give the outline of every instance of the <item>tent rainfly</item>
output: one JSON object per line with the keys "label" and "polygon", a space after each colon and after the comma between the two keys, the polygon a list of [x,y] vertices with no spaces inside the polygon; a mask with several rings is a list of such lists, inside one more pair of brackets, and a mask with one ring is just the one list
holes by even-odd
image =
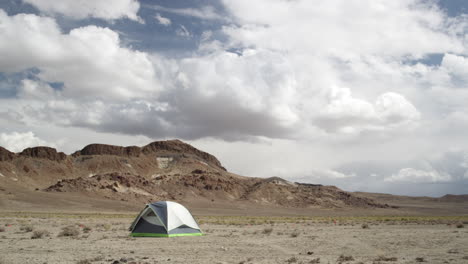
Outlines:
{"label": "tent rainfly", "polygon": [[202,233],[198,225],[189,211],[182,205],[178,203],[169,201],[161,201],[148,204],[146,206],[133,222],[130,228],[131,236],[136,237],[164,237],[187,236],[201,236]]}

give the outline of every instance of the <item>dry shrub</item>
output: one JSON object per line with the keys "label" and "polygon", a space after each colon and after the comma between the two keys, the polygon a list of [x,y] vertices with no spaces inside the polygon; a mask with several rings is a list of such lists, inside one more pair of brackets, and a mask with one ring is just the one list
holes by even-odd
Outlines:
{"label": "dry shrub", "polygon": [[84,234],[85,233],[90,233],[88,232],[92,231],[92,228],[87,226],[86,225],[83,229]]}
{"label": "dry shrub", "polygon": [[379,256],[379,257],[374,260],[377,261],[397,261],[397,258],[395,257],[389,257]]}
{"label": "dry shrub", "polygon": [[0,227],[0,232],[5,232],[5,228],[4,227]]}
{"label": "dry shrub", "polygon": [[351,256],[340,255],[337,260],[337,262],[349,261],[353,261],[355,259]]}
{"label": "dry shrub", "polygon": [[268,235],[270,235],[272,233],[273,229],[274,228],[267,228],[263,229],[262,233]]}
{"label": "dry shrub", "polygon": [[295,257],[292,257],[288,259],[285,261],[288,263],[295,263],[299,260]]}
{"label": "dry shrub", "polygon": [[80,233],[79,229],[77,227],[73,226],[65,226],[67,227],[63,227],[61,232],[60,232],[58,236],[61,237],[65,236],[70,237],[75,237],[79,235]]}
{"label": "dry shrub", "polygon": [[75,263],[79,264],[92,264],[91,260],[87,259],[83,259],[85,260],[80,260]]}
{"label": "dry shrub", "polygon": [[297,231],[294,231],[289,235],[294,238],[299,236],[301,234]]}
{"label": "dry shrub", "polygon": [[310,264],[315,264],[320,263],[320,258],[316,258],[309,261]]}
{"label": "dry shrub", "polygon": [[416,260],[414,261],[419,262],[426,262],[424,258],[422,257],[418,257],[414,259]]}
{"label": "dry shrub", "polygon": [[34,226],[28,225],[24,225],[20,227],[20,231],[28,232],[32,232],[34,228],[32,227]]}
{"label": "dry shrub", "polygon": [[50,235],[50,232],[46,230],[37,230],[35,231],[34,231],[31,237],[31,239],[40,239],[42,238]]}
{"label": "dry shrub", "polygon": [[104,231],[109,231],[111,229],[111,225],[106,223],[107,224],[105,224],[99,223],[101,224],[97,224],[96,227],[98,229],[100,229]]}
{"label": "dry shrub", "polygon": [[368,224],[366,223],[365,223],[361,225],[362,229],[369,229],[370,228]]}
{"label": "dry shrub", "polygon": [[456,226],[458,228],[464,228],[464,224],[460,222],[461,223],[457,223]]}

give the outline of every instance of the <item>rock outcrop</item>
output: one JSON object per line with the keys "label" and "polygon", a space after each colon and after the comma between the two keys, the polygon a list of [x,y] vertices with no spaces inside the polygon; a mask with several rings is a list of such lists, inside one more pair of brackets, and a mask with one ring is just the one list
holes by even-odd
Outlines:
{"label": "rock outcrop", "polygon": [[0,147],[0,161],[10,161],[14,159],[15,155],[15,153],[11,152],[8,150],[2,147]]}
{"label": "rock outcrop", "polygon": [[57,150],[53,148],[41,146],[42,147],[36,147],[24,149],[19,155],[19,156],[26,157],[44,159],[46,159],[54,161],[61,161],[66,160],[67,156],[65,153],[61,152],[57,152]]}

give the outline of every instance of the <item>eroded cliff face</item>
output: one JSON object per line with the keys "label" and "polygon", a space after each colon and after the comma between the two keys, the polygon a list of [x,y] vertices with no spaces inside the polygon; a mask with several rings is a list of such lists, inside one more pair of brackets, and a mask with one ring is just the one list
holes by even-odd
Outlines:
{"label": "eroded cliff face", "polygon": [[25,157],[41,159],[47,159],[53,161],[61,161],[65,160],[67,157],[66,153],[61,152],[57,152],[57,150],[53,148],[41,146],[42,147],[36,147],[24,149],[18,156]]}

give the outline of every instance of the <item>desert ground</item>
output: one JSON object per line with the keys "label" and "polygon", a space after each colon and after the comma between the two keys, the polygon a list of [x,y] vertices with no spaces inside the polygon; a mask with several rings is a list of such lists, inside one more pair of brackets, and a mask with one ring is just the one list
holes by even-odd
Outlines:
{"label": "desert ground", "polygon": [[133,238],[129,236],[128,228],[134,217],[134,213],[105,214],[91,213],[55,213],[1,212],[0,217],[0,263],[199,263],[375,263],[468,263],[468,216],[337,216],[333,217],[321,216],[292,216],[288,217],[260,216],[251,217],[235,216],[205,216],[195,215],[205,235],[200,237],[148,238]]}

